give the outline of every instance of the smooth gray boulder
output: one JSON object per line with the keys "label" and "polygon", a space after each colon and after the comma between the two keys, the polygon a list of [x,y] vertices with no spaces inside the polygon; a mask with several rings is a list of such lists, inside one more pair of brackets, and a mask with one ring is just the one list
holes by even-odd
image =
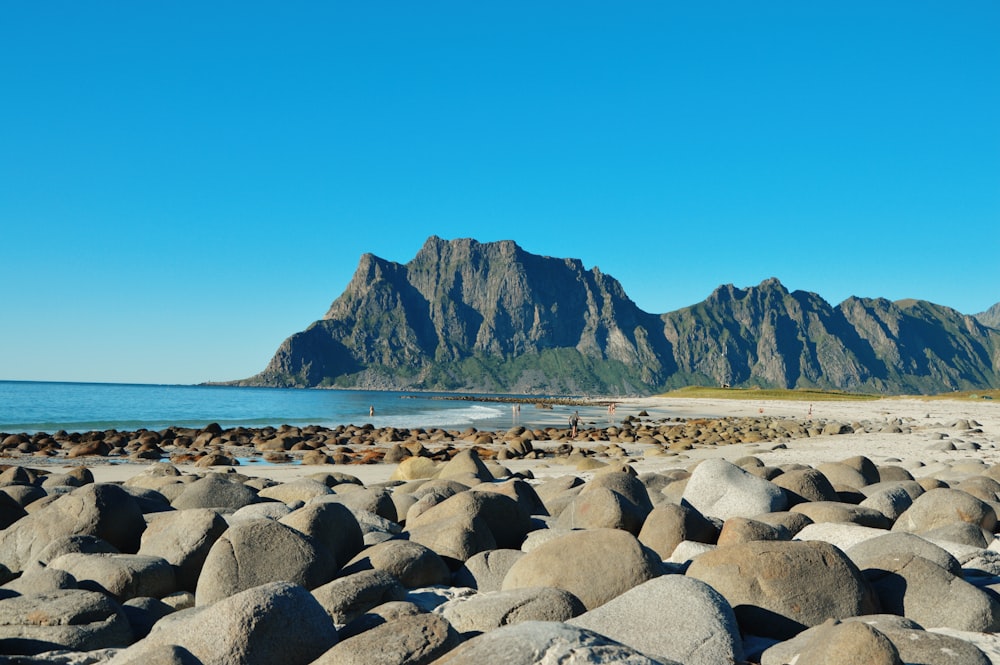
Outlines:
{"label": "smooth gray boulder", "polygon": [[758,514],[785,510],[788,504],[784,490],[773,483],[758,477],[722,459],[707,459],[697,465],[688,480],[682,496],[682,503],[692,507],[703,515],[724,520],[730,517],[753,517]]}
{"label": "smooth gray boulder", "polygon": [[259,498],[280,502],[286,504],[293,504],[297,502],[306,503],[317,497],[331,494],[332,490],[322,481],[310,478],[301,478],[291,481],[285,482],[260,490],[258,494]]}
{"label": "smooth gray boulder", "polygon": [[739,543],[761,540],[791,540],[791,535],[787,529],[781,526],[774,526],[761,521],[742,517],[731,517],[725,521],[721,530],[716,544],[721,547]]}
{"label": "smooth gray boulder", "polygon": [[788,505],[793,506],[803,502],[820,501],[835,501],[839,499],[836,491],[825,476],[816,469],[809,468],[807,469],[796,469],[783,473],[772,480],[775,485],[784,489],[788,499]]}
{"label": "smooth gray boulder", "polygon": [[182,647],[204,663],[239,663],[243,665],[269,665],[273,663],[292,665],[308,665],[338,642],[337,632],[332,620],[311,594],[300,586],[286,582],[273,582],[245,590],[206,606],[180,611],[167,616],[156,623],[148,636],[117,656],[115,660],[133,658],[136,654],[173,645]]}
{"label": "smooth gray boulder", "polygon": [[801,652],[797,661],[805,665],[850,665],[854,663],[869,665],[904,665],[894,644],[883,634],[875,628],[862,622],[853,622],[841,623],[832,619],[818,628],[817,632]]}
{"label": "smooth gray boulder", "polygon": [[695,557],[687,571],[688,576],[701,580],[722,594],[733,608],[742,629],[752,634],[787,639],[805,628],[818,625],[829,618],[841,618],[877,612],[879,608],[877,597],[859,570],[842,551],[830,544],[819,541],[756,541],[718,548]]}
{"label": "smooth gray boulder", "polygon": [[158,514],[150,520],[142,536],[138,554],[161,557],[175,567],[177,584],[180,589],[192,591],[196,589],[198,578],[209,552],[214,544],[228,528],[227,523],[216,510],[195,508]]}
{"label": "smooth gray boulder", "polygon": [[[902,617],[881,614],[846,618],[841,624],[858,623],[869,625],[890,640],[897,651],[901,661],[907,665],[990,665],[991,662],[977,646],[965,639],[923,630],[917,623]],[[830,643],[823,640],[823,636],[828,635],[829,622],[802,632],[793,638],[777,644],[765,650],[760,657],[760,665],[783,665],[802,662],[802,654],[809,647],[831,648]],[[858,662],[868,664],[864,654],[859,655]]]}
{"label": "smooth gray boulder", "polygon": [[637,536],[649,511],[640,508],[627,498],[615,491],[606,487],[594,487],[580,492],[558,516],[555,523],[555,528],[572,529],[613,528],[627,531]]}
{"label": "smooth gray boulder", "polygon": [[940,566],[953,575],[962,576],[962,568],[958,560],[944,549],[917,535],[903,532],[892,532],[863,541],[845,550],[846,555],[862,570],[874,567],[881,560],[887,557],[918,555]]}
{"label": "smooth gray boulder", "polygon": [[96,536],[122,552],[136,552],[145,526],[143,515],[136,501],[118,485],[100,483],[86,485],[60,496],[44,507],[20,519],[0,532],[0,564],[15,572],[23,570],[26,565],[34,561],[51,542],[67,536],[80,535]]}
{"label": "smooth gray boulder", "polygon": [[503,626],[528,621],[566,621],[583,613],[585,609],[580,600],[567,591],[552,587],[535,587],[503,591],[481,592],[468,597],[449,600],[433,610],[444,617],[461,634],[476,634],[491,631]]}
{"label": "smooth gray boulder", "polygon": [[524,552],[520,550],[504,549],[497,549],[479,553],[469,558],[452,576],[452,583],[456,586],[462,586],[476,589],[481,592],[500,590],[504,578],[509,570],[517,560],[524,556]]}
{"label": "smooth gray boulder", "polygon": [[212,546],[203,566],[195,592],[197,606],[206,605],[231,596],[236,593],[271,582],[286,581],[311,589],[330,581],[336,573],[336,562],[332,553],[312,539],[289,527],[274,521],[260,520],[230,527]]}
{"label": "smooth gray boulder", "polygon": [[967,522],[992,532],[997,528],[997,516],[992,506],[964,491],[946,488],[934,488],[916,498],[908,509],[899,516],[893,526],[893,531],[904,531],[918,534],[949,525],[957,521]]}
{"label": "smooth gray boulder", "polygon": [[915,621],[925,628],[946,627],[963,631],[996,632],[1000,629],[1000,603],[991,595],[979,589],[936,564],[915,554],[903,553],[868,559],[863,573],[877,594],[884,611],[904,616]]}
{"label": "smooth gray boulder", "polygon": [[638,535],[638,540],[644,545],[655,551],[663,560],[668,559],[679,544],[684,541],[693,541],[713,544],[718,540],[719,529],[716,525],[690,506],[669,503],[665,503],[655,507],[646,518]]}
{"label": "smooth gray boulder", "polygon": [[164,558],[152,556],[124,554],[93,554],[71,553],[60,556],[49,562],[49,569],[63,570],[74,577],[79,587],[109,594],[121,602],[137,597],[149,597],[160,598],[176,591],[177,587],[174,569]]}
{"label": "smooth gray boulder", "polygon": [[333,494],[315,497],[311,502],[331,502],[343,504],[356,514],[360,511],[373,513],[387,520],[398,522],[401,516],[398,515],[389,490],[381,487],[360,487],[349,485],[335,486]]}
{"label": "smooth gray boulder", "polygon": [[206,508],[224,511],[235,511],[243,507],[259,501],[257,490],[242,483],[238,477],[229,477],[234,474],[211,473],[185,485],[182,491],[170,504],[176,509],[181,510],[195,508]]}
{"label": "smooth gray boulder", "polygon": [[893,522],[881,512],[875,509],[853,504],[836,501],[815,501],[798,504],[789,509],[793,512],[797,512],[807,516],[815,523],[850,523],[871,528],[888,530],[892,528]]}
{"label": "smooth gray boulder", "polygon": [[[867,498],[860,503],[859,507],[877,510],[888,519],[893,522],[913,504],[913,497],[906,487],[901,484],[896,484],[881,488],[876,492],[865,492]],[[869,490],[875,486],[870,486],[864,490]],[[912,483],[918,487],[917,483]]]}
{"label": "smooth gray boulder", "polygon": [[133,641],[133,632],[120,604],[101,593],[83,590],[61,590],[48,593],[25,594],[0,601],[0,654],[34,654],[60,649],[83,651],[114,647],[126,647]]}
{"label": "smooth gray boulder", "polygon": [[514,499],[496,492],[469,492],[455,494],[416,517],[408,517],[407,530],[412,533],[425,526],[458,517],[469,518],[479,518],[488,528],[498,548],[518,549],[530,530],[534,529],[529,512]]}
{"label": "smooth gray boulder", "polygon": [[340,639],[344,640],[376,627],[392,622],[404,617],[413,616],[426,612],[413,603],[406,601],[391,601],[375,607],[350,622],[339,630]]}
{"label": "smooth gray boulder", "polygon": [[36,562],[27,566],[20,576],[2,585],[2,589],[12,591],[21,594],[51,593],[59,590],[79,588],[75,577],[66,571],[55,568],[51,568],[40,562]]}
{"label": "smooth gray boulder", "polygon": [[589,611],[636,586],[662,573],[662,564],[657,554],[644,546],[628,532],[616,529],[595,529],[583,531],[575,531],[551,540],[530,551],[513,565],[504,580],[501,589],[506,590],[529,587],[552,586],[566,590],[580,599]]}
{"label": "smooth gray boulder", "polygon": [[332,618],[335,624],[346,624],[375,607],[388,602],[405,600],[407,591],[393,575],[383,570],[367,570],[336,579],[312,590],[312,594]]}
{"label": "smooth gray boulder", "polygon": [[435,614],[421,614],[402,618],[371,629],[340,642],[313,661],[313,665],[423,665],[443,656],[460,643],[460,637],[453,627],[443,618]]}
{"label": "smooth gray boulder", "polygon": [[405,588],[415,588],[438,585],[445,585],[450,582],[451,572],[446,564],[437,553],[425,546],[418,543],[404,540],[391,540],[366,548],[346,564],[339,574],[343,577],[365,570],[383,570],[393,575]]}
{"label": "smooth gray boulder", "polygon": [[336,503],[320,502],[305,505],[279,520],[283,524],[291,527],[304,534],[312,537],[332,552],[340,567],[364,549],[364,536],[357,518],[346,506]]}
{"label": "smooth gray boulder", "polygon": [[531,621],[507,626],[475,637],[465,642],[434,662],[434,665],[539,665],[554,663],[573,665],[680,665],[680,663],[654,660],[632,648],[618,643],[600,634],[563,623]]}
{"label": "smooth gray boulder", "polygon": [[723,596],[706,584],[694,578],[678,575],[663,575],[643,583],[600,606],[566,622],[603,635],[659,660],[672,659],[688,665],[710,665],[742,661],[744,657],[741,637],[734,612]]}

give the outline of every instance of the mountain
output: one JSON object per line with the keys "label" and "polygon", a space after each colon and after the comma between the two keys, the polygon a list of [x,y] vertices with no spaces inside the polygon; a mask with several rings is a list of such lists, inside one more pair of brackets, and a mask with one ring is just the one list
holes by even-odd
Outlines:
{"label": "mountain", "polygon": [[984,325],[1000,329],[1000,301],[985,311],[975,315],[975,318]]}
{"label": "mountain", "polygon": [[1000,385],[1000,332],[952,309],[922,301],[849,298],[835,308],[813,292],[789,291],[775,278],[754,287],[721,286],[700,304],[661,315],[644,312],[631,301],[618,281],[594,268],[586,271],[579,260],[533,255],[511,241],[480,243],[471,239],[445,240],[431,236],[410,263],[404,265],[364,254],[349,285],[322,319],[284,341],[264,371],[236,385],[448,390],[476,392],[641,394],[689,384],[776,387],[811,387],[891,393],[922,393]]}

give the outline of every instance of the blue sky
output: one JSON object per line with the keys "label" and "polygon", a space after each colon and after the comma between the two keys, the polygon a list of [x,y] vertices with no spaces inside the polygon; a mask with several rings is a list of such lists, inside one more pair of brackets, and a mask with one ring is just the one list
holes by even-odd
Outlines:
{"label": "blue sky", "polygon": [[640,308],[659,313],[698,303],[720,284],[753,285],[771,276],[837,303],[849,296],[926,299],[974,314],[1000,300],[1000,4],[994,1],[788,2],[298,2],[9,2],[0,9],[0,305],[0,379],[184,383],[241,378],[261,370],[282,340],[320,317],[345,288],[363,252],[406,263],[430,235],[514,240],[532,253],[577,258],[619,279]]}

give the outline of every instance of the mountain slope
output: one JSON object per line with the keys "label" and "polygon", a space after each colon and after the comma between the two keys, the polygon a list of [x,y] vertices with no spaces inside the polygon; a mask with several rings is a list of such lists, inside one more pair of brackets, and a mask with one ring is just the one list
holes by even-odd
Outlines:
{"label": "mountain slope", "polygon": [[510,241],[482,243],[469,239],[447,241],[431,236],[411,262],[403,265],[364,254],[350,283],[321,320],[286,340],[261,374],[235,383],[251,385],[458,390],[462,391],[639,394],[687,384],[819,388],[898,393],[983,388],[1000,384],[1000,332],[952,309],[926,302],[849,298],[835,308],[813,292],[789,291],[775,278],[753,287],[720,286],[702,303],[660,316],[644,312],[629,299],[618,282],[595,268],[586,271],[579,260],[532,255]]}
{"label": "mountain slope", "polygon": [[1000,329],[1000,302],[998,302],[985,311],[975,315],[978,321],[984,325],[994,328]]}

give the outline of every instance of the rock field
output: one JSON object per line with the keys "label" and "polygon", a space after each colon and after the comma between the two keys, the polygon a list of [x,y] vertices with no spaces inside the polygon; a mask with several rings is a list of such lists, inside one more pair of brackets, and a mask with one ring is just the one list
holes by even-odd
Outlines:
{"label": "rock field", "polygon": [[[85,664],[254,663],[503,665],[613,663],[707,665],[1000,664],[1000,414],[995,406],[879,403],[826,408],[824,419],[803,416],[801,405],[722,405],[718,416],[667,418],[644,408],[613,426],[590,426],[574,439],[563,428],[517,429],[499,433],[303,428],[231,432],[220,430],[3,436],[0,481],[0,662]],[[270,453],[297,459],[296,465],[236,464],[236,458]]]}

